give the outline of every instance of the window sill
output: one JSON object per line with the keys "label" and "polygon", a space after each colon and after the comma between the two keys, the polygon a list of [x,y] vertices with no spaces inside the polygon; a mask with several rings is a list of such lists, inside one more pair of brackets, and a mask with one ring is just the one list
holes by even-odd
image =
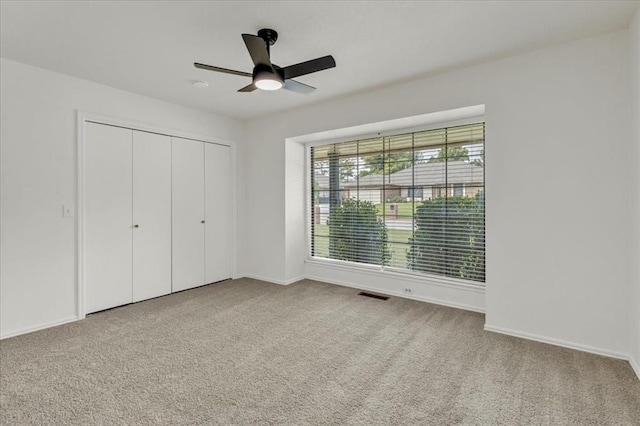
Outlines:
{"label": "window sill", "polygon": [[310,265],[324,268],[362,273],[379,277],[385,277],[412,281],[424,285],[433,285],[485,294],[485,283],[476,284],[472,282],[458,279],[439,276],[405,272],[373,265],[368,265],[330,259],[310,257],[306,259],[305,263]]}

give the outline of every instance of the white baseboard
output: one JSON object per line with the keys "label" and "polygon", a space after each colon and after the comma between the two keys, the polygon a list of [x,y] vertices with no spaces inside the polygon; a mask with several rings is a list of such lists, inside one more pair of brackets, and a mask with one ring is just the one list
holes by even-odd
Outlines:
{"label": "white baseboard", "polygon": [[337,280],[328,279],[324,277],[306,276],[306,279],[352,288],[398,297],[424,302],[470,311],[481,313],[485,313],[483,309],[473,306],[422,296],[416,295],[409,295],[405,293],[365,286],[348,282]]}
{"label": "white baseboard", "polygon": [[572,342],[559,339],[551,338],[524,332],[489,325],[485,323],[484,330],[497,333],[539,342],[567,348],[595,354],[623,360],[630,361],[630,357],[626,354]]}
{"label": "white baseboard", "polygon": [[33,332],[40,330],[57,326],[72,322],[78,321],[81,318],[74,316],[60,320],[44,323],[34,326],[28,327],[21,329],[13,331],[0,335],[0,340],[16,336]]}
{"label": "white baseboard", "polygon": [[633,357],[629,356],[628,360],[631,366],[639,380],[640,380],[640,366],[636,360]]}
{"label": "white baseboard", "polygon": [[249,274],[243,274],[243,276],[238,278],[249,278],[253,279],[267,282],[280,285],[289,285],[299,281],[305,278],[306,277],[298,277],[288,280],[285,281],[272,278],[265,277]]}
{"label": "white baseboard", "polygon": [[480,313],[484,313],[484,310],[477,307],[443,300],[416,295],[407,295],[406,293],[387,290],[365,286],[339,280],[334,280],[310,275],[298,277],[286,281],[250,274],[243,274],[242,277],[254,279],[280,285],[288,285],[306,279],[347,287],[399,297],[419,301]]}

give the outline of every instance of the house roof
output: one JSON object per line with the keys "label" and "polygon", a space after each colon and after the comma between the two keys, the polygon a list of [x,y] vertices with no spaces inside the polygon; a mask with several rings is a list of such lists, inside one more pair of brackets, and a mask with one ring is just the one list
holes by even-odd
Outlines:
{"label": "house roof", "polygon": [[473,183],[482,182],[484,178],[484,168],[480,166],[467,162],[461,161],[450,161],[448,162],[430,162],[418,164],[412,168],[405,169],[389,175],[388,184],[400,186],[427,186],[447,183]]}
{"label": "house roof", "polygon": [[[340,185],[344,188],[366,187],[373,188],[385,186],[395,186],[402,187],[443,185],[445,181],[450,184],[465,183],[481,183],[484,179],[484,167],[472,163],[461,161],[450,161],[448,162],[429,162],[417,164],[413,167],[401,170],[386,176],[379,174],[371,174],[361,177],[353,181],[342,181]],[[315,179],[320,189],[329,189],[329,177],[326,175],[316,174]]]}

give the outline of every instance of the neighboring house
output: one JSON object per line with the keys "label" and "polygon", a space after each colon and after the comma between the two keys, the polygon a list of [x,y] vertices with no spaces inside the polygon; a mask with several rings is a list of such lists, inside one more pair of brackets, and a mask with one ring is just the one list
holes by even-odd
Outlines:
{"label": "neighboring house", "polygon": [[[351,181],[340,181],[341,198],[356,198],[376,204],[401,198],[405,201],[421,201],[447,195],[452,196],[463,196],[472,197],[484,189],[484,166],[462,161],[450,161],[448,162],[426,162],[388,175],[372,174],[357,178]],[[319,174],[315,176],[314,190],[316,190],[316,198],[319,203],[328,202],[329,192],[329,176]]]}
{"label": "neighboring house", "polygon": [[314,195],[314,204],[329,204],[329,176],[315,172],[313,185]]}

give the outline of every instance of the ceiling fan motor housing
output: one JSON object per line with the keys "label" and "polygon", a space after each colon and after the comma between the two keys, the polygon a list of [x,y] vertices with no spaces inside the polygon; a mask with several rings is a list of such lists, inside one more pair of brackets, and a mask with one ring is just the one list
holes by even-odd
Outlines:
{"label": "ceiling fan motor housing", "polygon": [[275,78],[280,80],[284,80],[282,73],[276,68],[265,64],[257,64],[253,70],[253,80],[254,80],[261,75],[268,74],[275,77]]}

